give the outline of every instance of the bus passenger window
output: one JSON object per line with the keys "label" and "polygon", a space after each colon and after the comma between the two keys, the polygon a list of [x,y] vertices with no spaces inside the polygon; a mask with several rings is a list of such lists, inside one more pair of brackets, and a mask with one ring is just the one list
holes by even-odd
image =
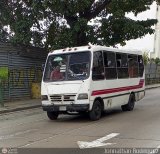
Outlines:
{"label": "bus passenger window", "polygon": [[92,77],[93,80],[100,80],[104,79],[104,69],[103,62],[102,51],[98,51],[94,53],[93,62]]}
{"label": "bus passenger window", "polygon": [[117,79],[116,65],[115,58],[115,53],[114,52],[106,51],[105,51],[103,52],[104,58],[105,71],[105,75],[106,79]]}
{"label": "bus passenger window", "polygon": [[128,64],[129,66],[128,70],[129,74],[129,77],[132,78],[138,77],[138,67],[137,56],[135,55],[128,55],[128,60],[129,60]]}
{"label": "bus passenger window", "polygon": [[139,55],[138,58],[139,72],[138,70],[139,74],[139,77],[143,77],[144,69],[144,67],[142,55]]}
{"label": "bus passenger window", "polygon": [[128,67],[127,58],[127,54],[123,53],[116,53],[116,57],[117,67],[117,72],[118,78],[128,78],[129,74],[128,76]]}

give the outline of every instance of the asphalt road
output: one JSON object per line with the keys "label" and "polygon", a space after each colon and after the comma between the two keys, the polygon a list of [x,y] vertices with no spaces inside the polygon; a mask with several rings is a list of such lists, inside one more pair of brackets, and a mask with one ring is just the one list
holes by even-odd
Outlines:
{"label": "asphalt road", "polygon": [[[57,121],[50,121],[46,115],[46,112],[43,112],[41,108],[33,109],[11,113],[0,115],[0,147],[33,148],[79,148],[77,142],[81,141],[92,142],[93,146],[98,144],[91,141],[97,141],[99,139],[104,143],[112,143],[109,145],[105,145],[101,147],[106,148],[144,148],[155,148],[160,147],[160,88],[156,88],[158,89],[147,90],[146,95],[144,99],[136,103],[135,109],[130,112],[122,112],[120,108],[114,109],[106,112],[104,116],[98,121],[90,121],[88,117],[73,115],[75,116],[65,115],[61,115]],[[114,132],[118,134],[108,139],[105,138],[106,135],[112,136]]]}

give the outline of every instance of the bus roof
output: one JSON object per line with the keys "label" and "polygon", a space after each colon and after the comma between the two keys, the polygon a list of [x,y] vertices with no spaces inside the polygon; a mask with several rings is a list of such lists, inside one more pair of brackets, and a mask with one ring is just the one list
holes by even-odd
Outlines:
{"label": "bus roof", "polygon": [[132,50],[128,49],[130,50],[124,49],[126,50],[115,48],[109,47],[97,45],[86,45],[88,46],[84,46],[74,47],[68,48],[56,50],[51,51],[49,54],[49,55],[56,54],[73,53],[80,52],[89,51],[93,52],[103,50],[116,52],[125,53],[133,54],[142,55],[142,51],[138,50]]}

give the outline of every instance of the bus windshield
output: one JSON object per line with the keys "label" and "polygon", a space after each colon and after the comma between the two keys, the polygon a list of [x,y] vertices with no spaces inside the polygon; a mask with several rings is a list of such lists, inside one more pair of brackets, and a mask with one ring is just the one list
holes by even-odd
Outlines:
{"label": "bus windshield", "polygon": [[88,78],[89,77],[90,69],[90,53],[89,51],[86,51],[82,52],[72,53],[62,54],[50,55],[48,58],[44,74],[44,81],[47,82],[52,81],[50,82],[59,81],[78,80],[84,80]]}

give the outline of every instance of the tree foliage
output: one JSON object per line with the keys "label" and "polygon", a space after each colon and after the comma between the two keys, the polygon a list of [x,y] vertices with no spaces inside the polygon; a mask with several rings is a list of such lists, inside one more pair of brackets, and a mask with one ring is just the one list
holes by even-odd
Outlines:
{"label": "tree foliage", "polygon": [[160,64],[160,58],[156,58],[155,60],[155,64]]}
{"label": "tree foliage", "polygon": [[157,65],[160,64],[160,57],[159,59],[158,57],[154,59],[154,63]]}
{"label": "tree foliage", "polygon": [[[124,45],[126,40],[140,38],[147,34],[151,34],[155,31],[151,28],[156,22],[156,20],[152,19],[145,20],[141,21],[136,21],[124,16],[128,13],[132,12],[136,15],[148,9],[154,0],[136,0],[138,1],[130,0],[76,0],[0,0],[0,41],[7,41],[9,40],[13,42],[27,45],[31,44],[35,46],[50,48],[60,48],[72,46],[86,45],[89,42],[96,44],[104,45],[108,46],[110,45],[114,46],[119,43]],[[10,27],[10,31],[7,31],[6,26]]]}
{"label": "tree foliage", "polygon": [[147,65],[150,59],[149,58],[149,52],[148,51],[144,51],[143,54],[143,59],[144,65]]}

